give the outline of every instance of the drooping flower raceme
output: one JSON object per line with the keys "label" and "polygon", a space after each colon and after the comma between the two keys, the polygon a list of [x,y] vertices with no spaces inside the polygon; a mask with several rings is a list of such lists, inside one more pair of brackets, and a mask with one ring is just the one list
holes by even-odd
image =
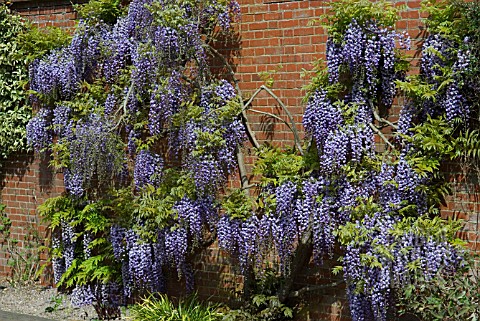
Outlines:
{"label": "drooping flower raceme", "polygon": [[[215,36],[215,32],[227,33],[240,13],[237,1],[209,1],[205,7],[192,7],[190,2],[169,0],[135,0],[130,2],[127,14],[118,18],[114,25],[87,20],[80,22],[70,44],[36,60],[30,68],[30,89],[35,92],[35,102],[41,109],[28,125],[28,143],[38,151],[50,148],[57,167],[62,169],[66,193],[80,208],[115,199],[115,189],[120,188],[133,190],[132,202],[145,203],[147,198],[168,214],[160,224],[144,208],[119,219],[114,210],[105,214],[109,221],[104,230],[94,234],[86,233],[77,238],[71,238],[71,217],[59,229],[62,234],[57,243],[58,257],[54,258],[55,277],[57,281],[74,260],[89,260],[97,256],[96,237],[110,241],[117,275],[123,281],[103,283],[88,279],[88,284],[72,288],[72,299],[77,305],[90,303],[110,305],[123,304],[142,291],[161,291],[165,289],[165,272],[168,266],[174,266],[180,275],[186,277],[188,290],[193,290],[193,270],[186,257],[195,247],[200,246],[205,235],[212,232],[218,218],[218,209],[212,200],[236,170],[236,152],[246,139],[240,115],[241,107],[234,87],[227,81],[211,74],[208,56],[212,52],[205,40]],[[178,18],[178,23],[173,23],[165,11]],[[79,234],[83,223],[75,221]],[[248,252],[245,244],[243,252]]]}

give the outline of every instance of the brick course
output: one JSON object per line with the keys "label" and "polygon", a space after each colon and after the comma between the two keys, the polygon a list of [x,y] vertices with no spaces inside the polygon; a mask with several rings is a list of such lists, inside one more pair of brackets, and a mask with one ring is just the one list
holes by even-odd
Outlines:
{"label": "brick course", "polygon": [[73,28],[75,25],[76,14],[73,9],[72,4],[79,4],[87,2],[89,0],[77,0],[73,1],[65,0],[27,1],[23,0],[24,1],[13,1],[10,8],[27,18],[39,27],[57,26],[58,27],[69,29]]}

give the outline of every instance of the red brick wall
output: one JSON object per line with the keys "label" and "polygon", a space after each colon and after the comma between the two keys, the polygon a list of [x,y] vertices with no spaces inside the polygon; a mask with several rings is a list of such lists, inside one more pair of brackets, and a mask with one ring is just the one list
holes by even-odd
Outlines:
{"label": "red brick wall", "polygon": [[[274,82],[271,88],[274,93],[283,100],[294,117],[298,130],[302,129],[301,124],[304,104],[301,102],[306,92],[301,89],[308,83],[308,79],[301,79],[302,69],[310,70],[313,60],[324,57],[326,37],[323,28],[316,26],[309,26],[309,22],[325,12],[328,8],[328,1],[267,1],[241,0],[240,4],[242,9],[242,18],[239,28],[241,53],[237,63],[237,74],[241,81],[240,86],[245,97],[252,95],[254,91],[264,83],[258,73],[273,71],[272,75]],[[267,139],[279,144],[291,143],[293,139],[291,131],[280,122],[258,114],[248,112],[249,118],[258,137],[261,142]],[[266,92],[262,92],[253,102],[253,108],[264,106],[263,110],[276,114],[285,118],[285,114],[278,105]]]}
{"label": "red brick wall", "polygon": [[[31,241],[31,245],[36,246],[43,245],[43,240],[46,235],[45,224],[42,224],[42,220],[37,214],[36,210],[37,206],[43,203],[47,198],[59,195],[63,192],[63,180],[61,175],[55,174],[49,169],[45,160],[36,159],[33,154],[19,154],[1,162],[0,172],[1,184],[1,202],[7,206],[5,210],[7,217],[11,220],[10,235],[7,241],[18,240],[18,244],[9,246],[8,242],[0,236],[0,275],[10,275],[11,271],[8,261],[15,258],[19,258],[18,255],[26,256],[25,252],[29,246],[26,242]],[[13,256],[10,250],[14,249]],[[40,256],[45,260],[45,255]]]}
{"label": "red brick wall", "polygon": [[[275,71],[272,75],[274,82],[271,88],[276,95],[281,98],[293,115],[299,131],[302,131],[301,121],[305,105],[302,100],[306,93],[302,88],[309,83],[309,79],[301,77],[303,70],[311,70],[313,60],[324,57],[325,51],[326,34],[322,27],[310,24],[311,20],[328,11],[331,1],[241,0],[242,19],[238,26],[238,45],[233,45],[231,49],[239,49],[238,56],[234,59],[236,74],[240,81],[240,87],[245,97],[249,97],[264,83],[258,75],[263,72]],[[48,197],[62,192],[62,183],[60,177],[53,177],[53,187],[47,188],[42,185],[48,172],[41,168],[40,161],[29,155],[6,161],[3,170],[1,199],[7,206],[6,212],[14,220],[15,234],[22,238],[22,224],[31,219],[38,219],[35,214],[35,207]],[[226,297],[225,288],[241,288],[241,279],[228,264],[228,259],[215,245],[205,251],[202,261],[197,263],[196,280],[202,294],[222,298]],[[480,210],[478,199],[478,183],[470,182],[460,184],[461,172],[457,168],[449,170],[453,173],[450,179],[457,182],[454,197],[450,199],[445,208],[445,215],[453,215],[459,213],[468,221],[464,236],[472,241],[472,247],[477,248],[478,217]],[[65,27],[72,27],[74,15],[68,1],[29,1],[13,3],[13,8],[41,26],[54,25]],[[344,290],[341,286],[309,297],[299,319],[325,321],[348,319],[348,310],[345,305]],[[278,121],[249,111],[248,117],[260,142],[268,140],[281,145],[291,145],[293,136],[286,126]],[[420,1],[395,1],[399,5],[405,5],[405,9],[397,26],[401,30],[406,30],[415,39],[421,32],[421,24],[419,11]],[[312,284],[331,281],[330,263],[323,268],[309,266],[298,281],[298,286],[307,282]],[[263,91],[253,102],[252,107],[275,114],[287,120],[286,115],[274,100]],[[0,274],[5,273],[5,254],[0,250]],[[410,54],[413,55],[419,43],[414,41]],[[476,194],[471,192],[477,188]]]}
{"label": "red brick wall", "polygon": [[[274,81],[271,89],[285,104],[293,115],[298,131],[302,132],[302,117],[305,105],[303,101],[306,93],[302,88],[310,83],[309,77],[302,77],[303,72],[312,70],[312,63],[318,59],[324,59],[327,36],[323,27],[318,24],[311,24],[312,20],[317,19],[322,15],[330,11],[330,1],[296,1],[240,0],[242,16],[238,29],[241,48],[238,59],[235,60],[237,76],[240,80],[240,86],[243,96],[248,98],[264,83],[259,74],[270,71]],[[248,117],[260,143],[267,140],[279,145],[293,145],[293,135],[286,125],[279,121],[270,117],[249,111]],[[398,31],[407,31],[413,39],[421,34],[420,1],[395,1],[396,5],[403,7],[401,18],[397,25]],[[263,91],[252,103],[252,108],[275,114],[288,121],[285,114],[277,102]],[[412,41],[412,50],[407,53],[413,57],[419,45],[418,41]],[[418,69],[415,59],[412,65],[413,73]]]}
{"label": "red brick wall", "polygon": [[28,1],[23,0],[21,1],[12,1],[11,8],[40,27],[55,26],[65,28],[71,28],[75,26],[76,15],[71,4],[76,4],[88,2],[88,0],[74,0],[76,1],[62,0]]}
{"label": "red brick wall", "polygon": [[460,235],[461,238],[469,242],[468,245],[473,251],[480,252],[480,185],[477,179],[480,177],[479,164],[477,164],[477,169],[470,165],[466,165],[462,166],[461,162],[446,164],[443,172],[447,173],[447,179],[450,184],[452,194],[446,198],[446,203],[442,209],[442,217],[456,217],[465,221],[464,227]]}
{"label": "red brick wall", "polygon": [[[38,159],[32,154],[18,154],[2,162],[0,169],[1,188],[0,195],[1,203],[6,205],[6,215],[11,221],[9,241],[18,240],[18,244],[7,243],[0,233],[0,275],[10,275],[12,271],[8,263],[14,258],[20,259],[31,253],[30,246],[35,245],[42,245],[46,234],[45,226],[37,215],[36,208],[48,198],[58,195],[63,192],[63,180],[61,176],[53,173],[47,166],[47,161]],[[71,28],[75,26],[76,15],[72,7],[72,3],[83,3],[87,0],[70,1],[66,0],[46,1],[11,1],[10,8],[41,27],[55,26],[65,28]],[[42,259],[46,259],[45,254],[41,254]]]}

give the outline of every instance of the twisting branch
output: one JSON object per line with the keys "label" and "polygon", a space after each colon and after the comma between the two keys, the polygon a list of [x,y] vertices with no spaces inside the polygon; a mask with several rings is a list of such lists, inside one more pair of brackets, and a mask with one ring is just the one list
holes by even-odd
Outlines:
{"label": "twisting branch", "polygon": [[289,118],[290,124],[281,118],[269,113],[268,114],[273,117],[280,120],[285,123],[292,132],[294,136],[295,145],[300,154],[304,156],[304,153],[301,145],[301,141],[297,130],[295,121],[294,121],[293,117],[285,105],[280,99],[280,98],[273,93],[268,87],[263,85],[258,88],[246,103],[244,104],[245,108],[254,112],[259,112],[252,109],[248,109],[250,105],[256,96],[263,90],[264,90],[274,98],[286,113],[288,118]]}
{"label": "twisting branch", "polygon": [[375,131],[378,135],[390,148],[395,149],[395,147],[385,136],[376,126],[371,123],[369,123],[370,128]]}
{"label": "twisting branch", "polygon": [[253,188],[255,188],[259,186],[259,184],[251,184],[247,185],[241,188],[244,190],[247,190]]}
{"label": "twisting branch", "polygon": [[375,119],[379,122],[381,123],[385,123],[390,126],[396,130],[398,130],[398,126],[392,122],[391,122],[384,118],[380,117],[377,111],[375,110],[373,110],[373,114]]}
{"label": "twisting branch", "polygon": [[249,183],[246,168],[244,159],[244,155],[242,151],[240,146],[237,146],[237,154],[236,152],[237,161],[241,183],[242,189],[246,191],[247,195],[251,194],[250,193],[248,186]]}
{"label": "twisting branch", "polygon": [[392,127],[396,130],[398,130],[398,126],[392,122],[391,122],[384,118],[380,117],[380,116],[376,108],[371,100],[368,100],[368,102],[372,110],[373,115],[375,119],[376,120],[380,123],[384,123]]}
{"label": "twisting branch", "polygon": [[[247,120],[246,111],[249,107],[256,96],[264,89],[271,97],[273,97],[286,113],[288,118],[289,118],[290,124],[282,119],[272,114],[269,115],[280,120],[285,123],[292,132],[294,136],[295,145],[300,154],[304,155],[298,131],[296,127],[296,124],[292,115],[286,106],[277,95],[275,95],[267,86],[261,85],[255,92],[245,104],[242,99],[242,106],[242,117],[250,140],[253,146],[258,149],[260,145],[256,139],[254,132],[251,129]],[[235,84],[236,89],[241,98],[243,96],[241,90],[238,84],[240,82],[235,78],[235,74],[231,66],[222,54],[217,50],[211,46],[208,46],[207,49],[213,53],[213,54],[221,59],[227,69]]]}
{"label": "twisting branch", "polygon": [[276,119],[282,122],[291,130],[292,130],[291,125],[286,121],[280,117],[272,113],[267,112],[254,109],[249,109],[249,111],[256,113],[263,114]]}
{"label": "twisting branch", "polygon": [[277,293],[280,302],[284,303],[289,297],[296,277],[299,275],[303,268],[307,265],[312,254],[313,248],[312,237],[312,233],[310,230],[303,238],[299,243],[295,251],[291,262],[290,269],[289,273],[285,277],[284,281],[281,286]]}
{"label": "twisting branch", "polygon": [[134,87],[134,83],[132,80],[132,82],[126,96],[122,105],[122,108],[125,115],[127,112],[127,107],[130,96],[132,94]]}
{"label": "twisting branch", "polygon": [[248,109],[248,107],[252,102],[257,95],[262,91],[264,86],[263,85],[257,89],[250,98],[244,105],[244,108],[247,109]]}
{"label": "twisting branch", "polygon": [[294,135],[295,143],[297,148],[301,155],[303,155],[303,150],[301,145],[301,141],[297,130],[295,121],[294,120],[292,115],[286,106],[277,95],[276,95],[267,87],[263,85],[258,89],[262,89],[264,90],[273,97],[282,108],[287,115],[291,124],[290,128]]}
{"label": "twisting branch", "polygon": [[[246,190],[247,196],[250,192],[248,185],[248,179],[247,172],[244,159],[244,155],[241,150],[240,146],[237,146],[237,151],[236,155],[242,187],[242,189]],[[235,74],[231,66],[223,55],[216,50],[216,49],[209,45],[207,49],[216,56],[221,59],[224,65],[227,69],[235,84],[235,87],[239,96],[243,98],[242,93],[238,83],[240,82],[236,79]],[[247,135],[250,141],[255,148],[259,149],[260,145],[257,140],[255,134],[251,128],[248,122],[247,116],[245,111],[245,107],[243,99],[239,99],[242,105],[242,120],[244,125],[246,129]]]}
{"label": "twisting branch", "polygon": [[309,292],[314,292],[336,287],[345,282],[344,280],[338,280],[338,281],[326,284],[320,285],[306,286],[296,291],[292,291],[289,295],[289,298],[297,298]]}
{"label": "twisting branch", "polygon": [[[235,74],[231,66],[223,55],[217,50],[211,46],[207,46],[207,50],[208,50],[216,56],[221,59],[227,69],[235,84],[235,87],[239,96],[243,97],[241,90],[239,86],[239,80],[235,78]],[[242,106],[242,117],[245,128],[250,141],[255,148],[259,149],[260,145],[257,140],[255,134],[251,128],[248,122],[247,116],[245,111],[245,107],[244,103],[242,99],[240,99]]]}
{"label": "twisting branch", "polygon": [[[245,111],[242,107],[242,120],[244,125],[246,129],[247,135],[248,136],[250,141],[255,148],[258,149],[260,148],[260,144],[259,144],[255,134],[253,130],[251,128]],[[239,90],[238,87],[237,90]]]}

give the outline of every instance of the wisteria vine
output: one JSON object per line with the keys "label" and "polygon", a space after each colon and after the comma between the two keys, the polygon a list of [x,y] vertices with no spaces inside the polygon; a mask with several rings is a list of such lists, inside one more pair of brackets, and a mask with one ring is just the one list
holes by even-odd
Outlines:
{"label": "wisteria vine", "polygon": [[[365,10],[341,11],[328,19],[331,33],[326,43],[326,63],[310,89],[303,119],[308,149],[304,157],[267,147],[259,149],[254,172],[261,177],[255,201],[243,189],[219,198],[219,194],[237,167],[236,155],[245,138],[241,99],[230,81],[214,78],[208,65],[210,51],[205,41],[217,31],[227,32],[240,12],[236,1],[176,1],[133,0],[127,14],[112,25],[100,22],[82,21],[70,45],[36,61],[30,68],[31,87],[36,93],[34,101],[40,109],[27,126],[28,141],[38,151],[52,154],[56,166],[63,170],[69,210],[58,211],[60,199],[48,202],[42,208],[43,214],[52,220],[55,280],[71,289],[73,303],[95,304],[110,312],[148,291],[166,291],[166,269],[174,267],[190,292],[193,288],[193,273],[189,255],[209,238],[236,259],[242,273],[261,272],[271,257],[278,259],[278,274],[285,281],[277,293],[281,302],[286,301],[296,274],[311,256],[317,265],[337,254],[339,243],[342,254],[340,260],[353,321],[385,321],[395,309],[395,300],[402,289],[416,278],[410,271],[421,271],[427,280],[438,273],[454,273],[462,260],[462,250],[456,242],[453,227],[438,218],[432,219],[439,205],[432,196],[437,186],[434,170],[421,163],[422,147],[415,139],[415,130],[433,118],[446,120],[448,126],[464,122],[469,114],[468,104],[462,94],[461,77],[469,65],[470,54],[442,36],[434,33],[425,41],[417,80],[434,92],[436,97],[418,97],[408,91],[407,62],[403,55],[410,45],[409,35],[394,31],[395,9],[382,3],[359,2]],[[408,96],[396,123],[388,118],[399,89]],[[452,78],[442,79],[446,65],[452,68]],[[393,134],[386,136],[385,127],[391,127]],[[334,7],[349,4],[340,0]]]}
{"label": "wisteria vine", "polygon": [[[468,106],[462,97],[458,79],[468,66],[469,54],[441,40],[440,36],[432,35],[424,42],[420,77],[437,91],[435,97],[428,100],[411,95],[400,113],[398,122],[394,123],[387,118],[398,90],[397,83],[405,88],[407,65],[402,51],[410,49],[408,34],[395,32],[393,22],[387,17],[395,10],[383,4],[377,6],[364,2],[364,6],[372,12],[360,14],[361,10],[345,15],[345,8],[339,8],[339,14],[329,18],[331,34],[327,42],[325,73],[320,72],[315,84],[311,86],[303,122],[305,130],[311,139],[310,161],[289,169],[282,167],[283,158],[274,152],[271,156],[260,155],[260,166],[267,177],[262,185],[261,201],[241,218],[233,215],[223,217],[218,224],[219,245],[239,259],[240,267],[247,275],[252,267],[260,271],[272,248],[264,246],[265,242],[272,244],[279,261],[279,272],[285,280],[295,278],[297,259],[307,247],[317,264],[322,264],[324,256],[333,257],[337,241],[342,248],[341,265],[336,271],[342,269],[353,321],[383,321],[396,312],[396,300],[405,286],[415,281],[415,273],[422,272],[426,279],[431,279],[438,273],[454,273],[463,260],[463,253],[453,234],[437,234],[449,224],[439,218],[431,219],[430,215],[437,204],[432,203],[431,194],[437,183],[431,170],[422,170],[417,157],[423,148],[412,140],[415,126],[421,126],[428,118],[443,117],[453,126],[455,119],[468,117]],[[452,64],[455,80],[445,90],[439,90],[442,73],[446,64]],[[276,172],[270,174],[262,156],[277,164]],[[386,137],[382,129],[387,125],[395,132],[391,137]],[[284,300],[282,293],[284,289],[279,289],[278,296]],[[376,137],[384,144],[376,144]]]}
{"label": "wisteria vine", "polygon": [[[95,304],[104,317],[113,317],[119,304],[125,304],[146,291],[165,291],[165,274],[171,266],[185,277],[187,290],[193,291],[193,272],[188,257],[211,234],[219,211],[213,200],[237,167],[236,154],[246,138],[240,117],[241,108],[236,91],[231,83],[212,74],[209,66],[208,43],[217,33],[228,33],[240,14],[237,1],[208,1],[134,0],[128,5],[128,13],[110,24],[94,19],[81,21],[70,44],[36,60],[30,67],[30,88],[34,93],[32,100],[38,111],[27,127],[28,142],[36,151],[53,156],[53,163],[63,174],[69,207],[62,214],[49,208],[48,204],[58,204],[59,199],[45,203],[42,212],[52,221],[54,256],[52,260],[55,280],[71,291],[73,304]],[[121,201],[132,205],[120,215],[109,204]],[[96,268],[103,277],[79,278],[79,273],[90,275]],[[111,251],[102,246],[103,242],[111,244]],[[58,225],[53,217],[63,215]],[[99,220],[103,223],[95,227],[90,224]]]}

